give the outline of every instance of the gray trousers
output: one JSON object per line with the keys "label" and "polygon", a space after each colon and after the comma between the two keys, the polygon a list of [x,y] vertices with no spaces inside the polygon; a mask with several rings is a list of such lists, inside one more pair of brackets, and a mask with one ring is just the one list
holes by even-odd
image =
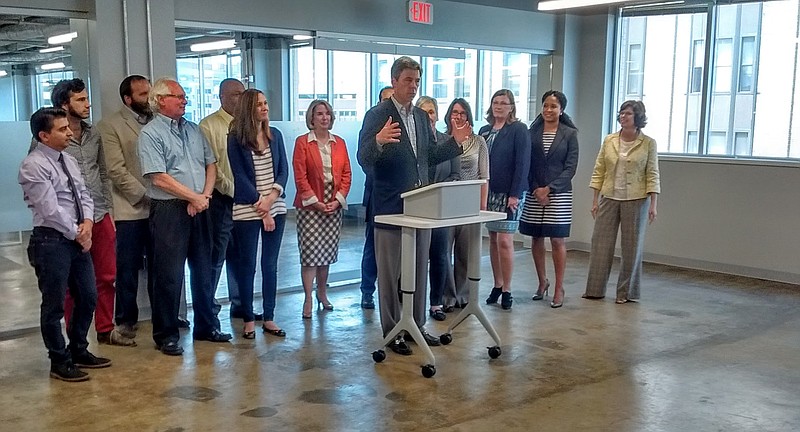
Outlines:
{"label": "gray trousers", "polygon": [[463,304],[467,303],[469,299],[468,268],[469,260],[469,253],[472,247],[480,247],[480,245],[472,245],[472,238],[473,234],[471,230],[480,229],[481,225],[470,224],[457,226],[452,230],[453,234],[450,240],[450,249],[454,251],[454,277],[455,285],[453,290],[445,290],[443,297],[444,306],[452,306],[456,303]]}
{"label": "gray trousers", "polygon": [[[375,228],[374,232],[375,253],[378,275],[377,279],[380,316],[382,329],[384,337],[393,328],[400,319],[401,311],[398,294],[400,286],[402,230]],[[414,302],[413,309],[415,322],[421,329],[426,321],[427,285],[428,262],[431,231],[418,229],[416,239],[416,266]]]}
{"label": "gray trousers", "polygon": [[590,261],[585,295],[591,297],[605,297],[606,287],[612,266],[617,236],[617,232],[621,230],[621,249],[622,257],[616,292],[616,299],[638,299],[640,295],[640,288],[642,268],[642,255],[648,215],[649,197],[644,199],[625,201],[621,201],[604,198],[600,201],[592,238]]}

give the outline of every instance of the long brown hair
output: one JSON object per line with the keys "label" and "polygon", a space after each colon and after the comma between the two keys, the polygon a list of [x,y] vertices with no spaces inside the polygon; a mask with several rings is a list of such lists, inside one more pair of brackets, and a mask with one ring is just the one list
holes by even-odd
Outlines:
{"label": "long brown hair", "polygon": [[[229,135],[233,135],[241,145],[252,151],[258,152],[258,137],[259,123],[257,119],[257,111],[258,95],[263,95],[263,92],[257,89],[248,89],[242,94],[234,112],[234,117],[229,127]],[[272,135],[269,126],[269,118],[261,123],[269,145],[272,139]]]}

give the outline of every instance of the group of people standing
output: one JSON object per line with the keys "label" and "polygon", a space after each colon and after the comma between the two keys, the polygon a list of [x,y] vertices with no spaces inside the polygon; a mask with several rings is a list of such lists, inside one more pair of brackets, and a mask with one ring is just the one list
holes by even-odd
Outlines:
{"label": "group of people standing", "polygon": [[[90,105],[85,85],[80,79],[60,81],[53,90],[53,108],[42,108],[31,116],[32,150],[20,167],[19,180],[35,226],[27,251],[42,293],[41,326],[54,378],[75,382],[90,379],[81,368],[108,367],[112,361],[88,353],[87,332],[94,314],[99,343],[135,347],[138,327],[138,272],[146,265],[155,347],[166,355],[182,355],[179,328],[191,326],[181,318],[185,270],[188,261],[194,316],[192,336],[197,341],[226,342],[233,336],[221,331],[215,294],[225,261],[231,317],[243,319],[242,338],[255,339],[255,322],[261,320],[263,332],[280,338],[287,335],[274,318],[277,284],[277,262],[287,216],[285,191],[290,167],[281,132],[269,124],[269,107],[264,93],[231,78],[220,82],[220,109],[197,124],[185,120],[186,93],[177,81],[165,77],[152,84],[143,76],[131,75],[119,84],[123,108],[94,127],[87,123]],[[533,259],[540,280],[533,300],[542,300],[550,290],[544,263],[544,238],[551,238],[556,275],[551,307],[561,307],[564,298],[565,238],[569,236],[572,211],[572,183],[578,160],[577,129],[564,111],[568,101],[562,93],[550,90],[542,97],[542,112],[528,129],[517,117],[514,96],[510,90],[497,90],[485,115],[488,124],[475,133],[472,109],[465,99],[454,99],[445,114],[446,133],[437,132],[438,103],[424,96],[413,105],[422,72],[419,62],[402,56],[391,67],[392,86],[381,91],[380,102],[366,113],[358,142],[358,161],[366,175],[364,203],[367,210],[367,228],[362,267],[362,308],[375,308],[373,295],[377,281],[382,331],[388,333],[400,318],[400,230],[373,222],[376,215],[402,213],[401,193],[432,182],[485,179],[480,198],[481,208],[506,213],[506,220],[488,224],[494,285],[485,303],[512,308],[513,236],[517,230],[533,237]],[[628,101],[619,112],[622,129],[604,140],[591,181],[596,196],[591,215],[597,217],[586,298],[603,298],[614,251],[617,227],[622,224],[623,263],[617,290],[617,303],[638,299],[644,220],[655,220],[658,171],[655,142],[640,132],[647,120],[641,102]],[[353,176],[345,140],[331,132],[336,117],[330,103],[317,99],[309,105],[305,119],[309,132],[296,137],[291,166],[297,191],[294,201],[304,298],[301,317],[309,320],[314,306],[327,311],[335,309],[327,296],[329,266],[337,261],[342,218]],[[466,261],[471,245],[470,226],[417,231],[417,267],[414,318],[427,344],[438,345],[440,341],[423,329],[427,314],[437,320],[468,302]],[[261,244],[262,308],[254,312],[253,297],[259,240]],[[389,346],[399,354],[412,353],[402,333]],[[61,333],[61,318],[66,318],[69,346]],[[424,295],[430,275],[430,296]]]}

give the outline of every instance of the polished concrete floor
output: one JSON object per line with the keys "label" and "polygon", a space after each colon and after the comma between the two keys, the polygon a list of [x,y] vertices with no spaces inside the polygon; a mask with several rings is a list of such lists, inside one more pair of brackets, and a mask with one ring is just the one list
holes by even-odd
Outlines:
{"label": "polished concrete floor", "polygon": [[[375,364],[370,354],[381,342],[378,311],[361,311],[356,284],[331,289],[334,312],[315,312],[312,320],[300,320],[302,295],[293,291],[279,295],[277,318],[289,335],[283,339],[259,333],[254,341],[240,338],[241,322],[228,320],[224,309],[223,329],[237,334],[231,343],[192,342],[188,333],[181,340],[187,352],[181,357],[167,357],[152,348],[148,321],[141,326],[138,347],[128,348],[91,345],[92,352],[114,359],[112,368],[90,371],[90,382],[66,383],[47,378],[49,364],[39,334],[24,332],[0,341],[0,431],[204,431],[227,430],[268,431],[405,431],[438,429],[456,431],[800,431],[800,287],[647,264],[641,303],[616,305],[611,297],[600,301],[581,300],[588,255],[578,252],[569,252],[566,304],[560,309],[551,309],[546,301],[531,302],[534,276],[527,251],[516,254],[514,306],[511,312],[488,306],[485,310],[503,340],[501,357],[490,361],[486,349],[493,341],[473,317],[456,329],[452,344],[435,348],[437,374],[431,379],[421,377],[419,349],[410,358],[389,354],[383,363]],[[488,259],[483,259],[482,299],[492,286]],[[441,334],[453,317],[427,325],[430,333]]]}

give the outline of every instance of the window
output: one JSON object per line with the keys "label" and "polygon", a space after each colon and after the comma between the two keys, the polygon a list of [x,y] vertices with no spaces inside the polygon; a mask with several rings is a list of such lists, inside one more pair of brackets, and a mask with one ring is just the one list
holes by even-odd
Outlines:
{"label": "window", "polygon": [[718,39],[716,42],[716,57],[714,73],[714,91],[718,93],[729,93],[731,89],[732,67],[732,40],[727,38],[725,39]]}
{"label": "window", "polygon": [[193,56],[178,58],[176,62],[177,70],[177,79],[186,92],[187,102],[185,118],[196,123],[220,108],[219,93],[219,85],[222,80],[229,78],[241,79],[241,54],[223,54],[207,56]]}
{"label": "window", "polygon": [[[538,96],[531,93],[531,81],[535,82],[535,75],[531,63],[532,56],[527,53],[520,53],[489,51],[482,51],[481,83],[483,87],[481,102],[484,107],[473,107],[474,113],[482,113],[489,105],[492,96],[496,91],[504,88],[511,90],[515,97],[517,119],[529,124],[538,111]],[[474,115],[478,118],[483,116],[479,114]]]}
{"label": "window", "polygon": [[[618,30],[619,46],[615,91],[617,107],[635,88],[636,57],[641,56],[641,99],[646,104],[650,120],[646,132],[655,138],[662,153],[683,153],[725,156],[780,158],[800,158],[800,56],[796,51],[800,0],[776,0],[686,7],[656,6],[649,10],[623,8]],[[714,22],[713,40],[706,40],[706,22]],[[704,89],[703,82],[709,83],[710,88]]]}
{"label": "window", "polygon": [[628,53],[627,89],[627,93],[630,95],[641,95],[642,77],[641,67],[642,65],[642,48],[641,44],[634,44],[629,46]]}
{"label": "window", "polygon": [[291,96],[291,112],[300,114],[290,120],[297,121],[304,121],[306,111],[313,100],[318,99],[329,100],[328,95],[328,50],[315,50],[311,45],[290,49],[290,56],[291,68],[293,75],[290,81],[292,87]]}
{"label": "window", "polygon": [[691,74],[690,89],[691,93],[699,93],[702,89],[702,84],[705,49],[705,40],[695,40],[693,43],[692,66]]}
{"label": "window", "polygon": [[747,36],[742,38],[741,46],[740,61],[738,80],[738,90],[740,93],[747,92],[752,92],[754,83],[755,49],[755,37],[751,36]]}
{"label": "window", "polygon": [[333,95],[332,106],[337,113],[337,121],[361,121],[366,112],[372,105],[369,99],[369,85],[370,78],[369,53],[333,51],[331,56],[332,84]]}

